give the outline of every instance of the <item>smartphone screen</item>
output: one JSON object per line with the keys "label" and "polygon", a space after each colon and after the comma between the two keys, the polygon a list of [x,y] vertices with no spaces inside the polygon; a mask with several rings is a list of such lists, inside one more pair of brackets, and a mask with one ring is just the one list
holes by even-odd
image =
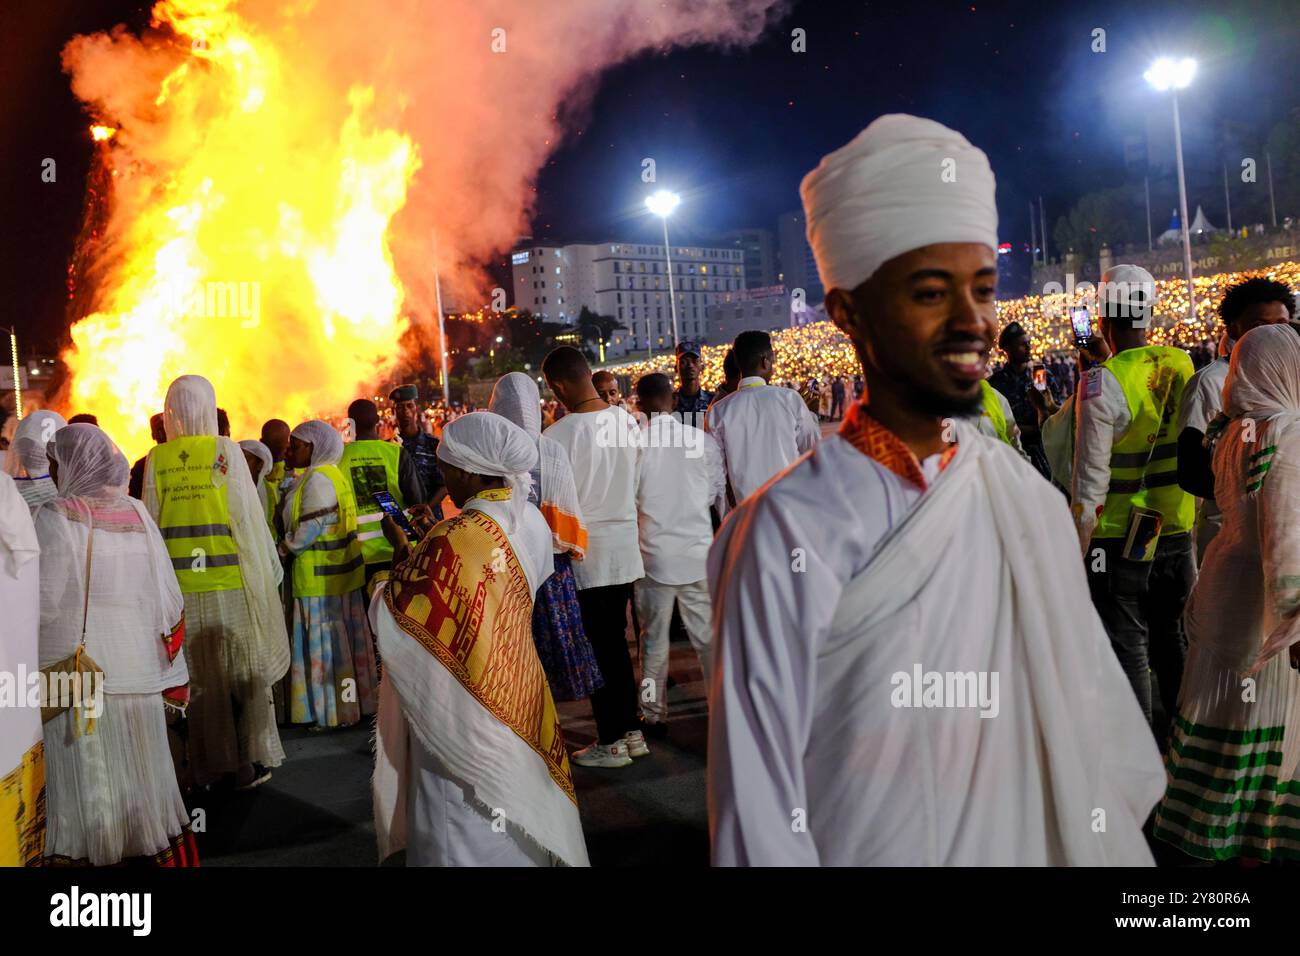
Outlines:
{"label": "smartphone screen", "polygon": [[1070,309],[1070,316],[1076,347],[1084,348],[1093,335],[1093,327],[1090,313],[1086,307]]}
{"label": "smartphone screen", "polygon": [[418,536],[403,511],[397,504],[391,494],[386,491],[373,493],[372,497],[385,513],[392,517],[399,527],[413,540]]}
{"label": "smartphone screen", "polygon": [[1047,387],[1047,383],[1046,376],[1047,372],[1045,367],[1040,365],[1035,367],[1033,371],[1033,384],[1036,389],[1040,391],[1045,391]]}

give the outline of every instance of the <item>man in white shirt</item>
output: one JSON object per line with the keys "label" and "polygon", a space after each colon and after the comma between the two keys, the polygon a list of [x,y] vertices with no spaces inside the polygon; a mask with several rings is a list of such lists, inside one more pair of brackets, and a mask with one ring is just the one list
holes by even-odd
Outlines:
{"label": "man in white shirt", "polygon": [[741,377],[737,390],[712,406],[706,414],[705,427],[722,449],[733,502],[743,501],[803,453],[812,449],[820,437],[820,425],[800,396],[795,390],[768,384],[775,371],[774,352],[769,333],[751,330],[740,333],[733,342],[733,350]]}
{"label": "man in white shirt", "polygon": [[993,177],[983,153],[939,123],[905,115],[881,117],[804,179],[801,191],[829,315],[853,342],[867,381],[865,403],[854,404],[843,427],[730,515],[710,552],[709,577],[715,624],[713,693],[710,700],[709,801],[713,862],[722,865],[1061,865],[1152,864],[1140,827],[1164,789],[1165,775],[1154,743],[1090,602],[1063,497],[1010,447],[985,437],[961,416],[977,408],[995,330],[997,228]]}
{"label": "man in white shirt", "polygon": [[1183,393],[1193,371],[1189,355],[1180,348],[1146,344],[1146,330],[1155,301],[1155,280],[1144,268],[1122,263],[1104,272],[1098,285],[1099,327],[1112,356],[1086,374],[1079,385],[1071,506],[1087,567],[1093,601],[1158,741],[1167,736],[1153,710],[1153,671],[1167,720],[1174,714],[1186,656],[1186,639],[1182,624],[1183,610],[1196,576],[1191,537],[1195,514],[1194,500],[1178,484],[1176,420]]}
{"label": "man in white shirt", "polygon": [[646,574],[635,586],[635,599],[641,631],[642,657],[641,710],[645,733],[655,737],[666,731],[669,636],[674,607],[678,609],[682,623],[699,658],[707,685],[710,677],[711,610],[706,577],[706,559],[713,535],[709,506],[721,503],[726,491],[721,451],[709,435],[676,417],[672,384],[666,375],[653,373],[642,376],[635,386],[640,410],[649,417],[642,432],[643,444],[637,495],[640,546]]}
{"label": "man in white shirt", "polygon": [[544,432],[566,449],[572,467],[576,491],[588,534],[588,546],[584,559],[573,564],[584,628],[605,683],[590,696],[599,739],[574,754],[573,761],[582,767],[622,768],[649,751],[638,725],[635,678],[626,638],[627,614],[633,583],[645,575],[638,541],[636,487],[641,451],[638,423],[621,407],[611,405],[597,394],[589,365],[581,352],[565,345],[550,352],[541,365],[545,381],[568,412]]}
{"label": "man in white shirt", "polygon": [[1237,340],[1256,326],[1291,321],[1294,313],[1294,298],[1286,284],[1258,276],[1229,288],[1217,309],[1225,330],[1219,344],[1217,358],[1193,374],[1185,389],[1178,417],[1178,474],[1180,487],[1200,498],[1195,527],[1195,540],[1199,565],[1210,542],[1221,528],[1222,515],[1214,500],[1214,480],[1210,451],[1202,444],[1210,424],[1222,411],[1222,390],[1227,377],[1231,352]]}

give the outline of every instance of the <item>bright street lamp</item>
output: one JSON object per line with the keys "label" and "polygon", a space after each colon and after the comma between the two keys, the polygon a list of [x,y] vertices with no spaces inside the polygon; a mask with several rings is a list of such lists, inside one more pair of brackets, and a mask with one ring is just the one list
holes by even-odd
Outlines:
{"label": "bright street lamp", "polygon": [[1179,60],[1165,57],[1157,60],[1143,76],[1155,89],[1163,92],[1173,89],[1182,89],[1188,86],[1194,77],[1197,67],[1196,61],[1191,58],[1183,58]]}
{"label": "bright street lamp", "polygon": [[1144,74],[1144,78],[1159,92],[1171,92],[1180,204],[1180,218],[1184,256],[1184,263],[1188,287],[1189,319],[1195,319],[1195,302],[1190,241],[1190,231],[1181,136],[1180,116],[1177,91],[1186,88],[1191,82],[1196,72],[1197,65],[1194,59],[1185,57],[1180,59],[1162,57]]}
{"label": "bright street lamp", "polygon": [[[670,295],[670,308],[674,349],[678,343],[678,332],[675,305],[675,292],[672,274],[672,268],[667,223],[667,219],[680,203],[680,196],[667,190],[661,190],[646,198],[646,205],[651,213],[661,217],[663,223],[668,279],[668,287]],[[649,318],[647,313],[647,331],[650,336]]]}

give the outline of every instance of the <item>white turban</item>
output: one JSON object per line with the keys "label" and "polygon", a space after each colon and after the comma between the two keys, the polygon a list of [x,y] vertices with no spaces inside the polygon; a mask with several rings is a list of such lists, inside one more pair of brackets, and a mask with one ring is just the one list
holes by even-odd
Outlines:
{"label": "white turban", "polygon": [[490,412],[472,412],[445,424],[436,456],[442,461],[471,474],[504,477],[511,490],[511,513],[515,523],[506,531],[513,531],[518,525],[522,509],[527,506],[532,481],[530,473],[538,459],[537,442],[521,428],[500,415]]}
{"label": "white turban", "polygon": [[12,447],[29,478],[37,478],[48,475],[49,471],[46,447],[56,431],[66,426],[66,421],[56,412],[45,410],[39,410],[31,413],[19,422],[15,431]]}
{"label": "white turban", "polygon": [[824,288],[851,290],[873,275],[883,263],[912,250],[936,243],[971,242],[984,244],[997,252],[997,217],[994,176],[985,154],[956,132],[937,122],[905,114],[888,114],[874,121],[848,144],[824,157],[817,168],[804,177],[800,189],[807,221],[806,230]]}
{"label": "white turban", "polygon": [[310,420],[300,424],[292,430],[291,436],[312,445],[312,453],[309,465],[315,467],[322,465],[337,465],[341,458],[344,450],[342,436],[328,423],[321,420]]}

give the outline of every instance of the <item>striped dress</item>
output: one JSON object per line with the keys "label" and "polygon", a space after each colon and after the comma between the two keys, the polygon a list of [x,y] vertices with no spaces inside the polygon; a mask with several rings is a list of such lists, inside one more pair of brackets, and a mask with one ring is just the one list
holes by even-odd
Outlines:
{"label": "striped dress", "polygon": [[[1268,657],[1265,642],[1294,630],[1300,602],[1300,419],[1235,420],[1219,439],[1214,461],[1216,501],[1224,512],[1223,529],[1210,544],[1185,616],[1190,644],[1167,761],[1168,787],[1155,815],[1155,836],[1196,858],[1217,862],[1242,857],[1264,861],[1300,859],[1300,675],[1291,667],[1285,646]],[[1251,673],[1262,651],[1267,658],[1261,669]]]}

